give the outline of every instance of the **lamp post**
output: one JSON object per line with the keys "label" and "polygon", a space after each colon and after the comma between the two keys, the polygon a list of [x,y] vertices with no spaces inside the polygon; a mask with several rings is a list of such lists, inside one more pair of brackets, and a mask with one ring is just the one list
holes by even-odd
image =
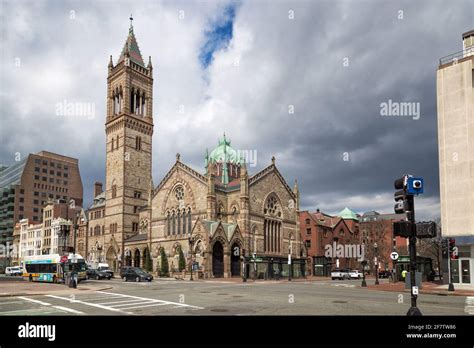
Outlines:
{"label": "lamp post", "polygon": [[292,280],[291,276],[292,264],[291,256],[292,252],[292,238],[291,236],[289,241],[290,241],[288,257],[288,281],[290,281]]}
{"label": "lamp post", "polygon": [[374,260],[375,278],[375,285],[379,285],[378,270],[378,247],[377,243],[374,243]]}
{"label": "lamp post", "polygon": [[367,287],[367,285],[365,277],[365,269],[367,262],[368,261],[364,260],[361,262],[362,266],[362,272],[363,278],[362,280],[361,287]]}
{"label": "lamp post", "polygon": [[190,247],[191,261],[191,273],[190,280],[193,281],[193,249],[194,241],[195,243],[194,237],[190,236],[188,240],[189,242]]}

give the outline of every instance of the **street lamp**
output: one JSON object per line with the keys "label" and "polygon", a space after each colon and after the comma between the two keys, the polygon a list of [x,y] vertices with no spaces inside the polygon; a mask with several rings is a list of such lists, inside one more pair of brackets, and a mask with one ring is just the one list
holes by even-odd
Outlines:
{"label": "street lamp", "polygon": [[195,242],[195,241],[194,237],[190,236],[188,240],[189,242],[191,258],[191,273],[190,280],[193,281],[193,246]]}
{"label": "street lamp", "polygon": [[290,241],[288,257],[288,281],[289,281],[293,280],[291,278],[292,262],[291,258],[292,250],[292,238],[291,236],[289,241]]}
{"label": "street lamp", "polygon": [[378,270],[378,247],[377,243],[374,243],[374,259],[375,277],[375,285],[379,285]]}

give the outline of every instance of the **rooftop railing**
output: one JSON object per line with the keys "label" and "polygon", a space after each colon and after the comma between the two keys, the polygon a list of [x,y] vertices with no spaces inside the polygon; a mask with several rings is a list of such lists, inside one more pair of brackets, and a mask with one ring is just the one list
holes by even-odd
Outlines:
{"label": "rooftop railing", "polygon": [[445,64],[452,63],[456,64],[458,60],[467,56],[474,55],[474,46],[471,46],[463,50],[441,58],[439,60],[439,65],[443,65]]}

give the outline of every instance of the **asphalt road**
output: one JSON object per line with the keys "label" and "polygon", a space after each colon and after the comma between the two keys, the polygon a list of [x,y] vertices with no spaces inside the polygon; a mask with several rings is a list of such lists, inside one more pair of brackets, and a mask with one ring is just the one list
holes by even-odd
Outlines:
{"label": "asphalt road", "polygon": [[[148,283],[123,282],[118,279],[96,281],[92,280],[79,284],[79,288],[86,283],[100,282],[100,285],[112,287],[104,291],[87,291],[71,294],[64,292],[39,295],[0,297],[0,315],[401,315],[405,315],[410,306],[410,294],[372,290],[358,287],[359,281],[309,281],[305,282],[267,281],[242,283],[233,281],[169,281],[159,280]],[[418,300],[418,306],[424,315],[467,315],[466,306],[473,299],[462,296],[444,296],[421,294]]]}

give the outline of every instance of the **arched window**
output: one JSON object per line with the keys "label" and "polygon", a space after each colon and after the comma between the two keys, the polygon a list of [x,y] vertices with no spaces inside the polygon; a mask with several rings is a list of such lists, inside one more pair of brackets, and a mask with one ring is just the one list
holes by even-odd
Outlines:
{"label": "arched window", "polygon": [[177,234],[181,234],[181,213],[178,209],[177,214]]}
{"label": "arched window", "polygon": [[305,222],[308,226],[310,223],[310,219],[306,219]]}
{"label": "arched window", "polygon": [[116,198],[117,193],[116,186],[114,183],[112,186],[112,198]]}
{"label": "arched window", "polygon": [[135,92],[134,88],[131,89],[130,98],[130,112],[133,113],[134,113],[135,107]]}
{"label": "arched window", "polygon": [[183,186],[179,185],[175,188],[174,195],[175,193],[175,197],[178,202],[184,199],[184,191]]}
{"label": "arched window", "polygon": [[117,136],[116,141],[116,147],[118,150],[119,146],[119,136]]}
{"label": "arched window", "polygon": [[167,235],[170,235],[171,233],[171,223],[170,214],[168,211],[166,219],[167,229]]}
{"label": "arched window", "polygon": [[176,218],[175,213],[173,210],[172,217],[172,234],[175,235],[176,233]]}
{"label": "arched window", "polygon": [[182,211],[182,223],[183,229],[182,234],[185,235],[186,233],[186,212],[184,208]]}
{"label": "arched window", "polygon": [[141,141],[141,137],[137,136],[136,137],[136,142],[135,146],[136,150],[141,150],[142,147],[141,144],[142,146]]}
{"label": "arched window", "polygon": [[264,224],[264,251],[272,253],[279,253],[281,250],[281,228],[282,210],[278,198],[273,194],[269,196],[264,207],[264,213],[265,217]]}
{"label": "arched window", "polygon": [[111,147],[111,151],[115,150],[114,149],[114,146],[115,138],[112,137]]}
{"label": "arched window", "polygon": [[189,208],[188,211],[188,233],[189,235],[192,231],[192,221],[191,212],[191,208]]}

